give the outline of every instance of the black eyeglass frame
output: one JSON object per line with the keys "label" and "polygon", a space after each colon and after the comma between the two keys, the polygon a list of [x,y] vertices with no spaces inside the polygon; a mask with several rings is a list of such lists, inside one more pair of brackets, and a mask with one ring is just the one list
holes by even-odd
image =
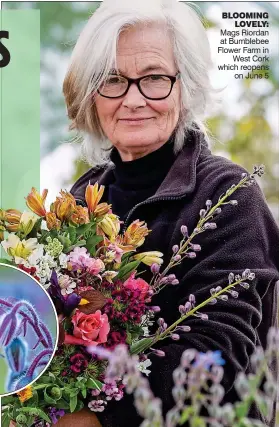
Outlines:
{"label": "black eyeglass frame", "polygon": [[[100,93],[99,89],[97,89],[98,94],[103,97],[113,99],[120,98],[126,95],[131,85],[134,83],[136,84],[138,89],[143,96],[148,99],[153,100],[162,100],[168,97],[170,94],[176,81],[181,78],[181,73],[179,72],[174,76],[167,75],[161,74],[152,74],[143,76],[135,79],[126,77],[119,74],[110,74],[110,75],[123,77],[124,78],[128,81],[128,85],[126,90],[125,91],[122,95],[111,97],[113,96],[102,95],[104,94]],[[167,77],[171,80],[171,85],[169,93],[165,96],[160,98],[153,98],[146,96],[143,92],[140,87],[140,81],[148,77],[152,77],[153,76],[158,76]]]}

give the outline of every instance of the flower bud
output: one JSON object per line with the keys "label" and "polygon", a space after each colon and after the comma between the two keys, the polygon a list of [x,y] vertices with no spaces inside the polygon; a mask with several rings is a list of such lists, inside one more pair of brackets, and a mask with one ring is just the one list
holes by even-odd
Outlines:
{"label": "flower bud", "polygon": [[50,392],[51,396],[55,399],[57,400],[61,398],[62,396],[62,392],[60,388],[58,387],[52,387],[51,391]]}
{"label": "flower bud", "polygon": [[150,310],[156,313],[160,312],[161,310],[159,306],[153,306],[149,308],[151,309]]}
{"label": "flower bud", "polygon": [[187,301],[184,307],[186,313],[190,311],[192,307],[192,304],[188,301]]}
{"label": "flower bud", "polygon": [[181,232],[184,237],[188,236],[188,229],[186,225],[182,225],[180,231],[181,229]]}
{"label": "flower bud", "polygon": [[200,218],[204,218],[206,214],[206,210],[205,209],[201,209],[199,214],[200,216]]}
{"label": "flower bud", "polygon": [[178,252],[179,248],[179,246],[178,245],[174,245],[172,248],[172,250],[174,254]]}
{"label": "flower bud", "polygon": [[195,297],[193,294],[190,294],[189,297],[189,302],[193,305],[195,305],[196,302]]}
{"label": "flower bud", "polygon": [[194,259],[196,258],[196,253],[194,252],[190,252],[186,254],[187,256],[187,258]]}
{"label": "flower bud", "polygon": [[248,290],[250,286],[249,284],[245,282],[241,282],[240,285],[241,286],[245,289]]}
{"label": "flower bud", "polygon": [[173,285],[178,285],[179,284],[179,280],[178,279],[174,279],[171,283]]}
{"label": "flower bud", "polygon": [[159,318],[157,321],[157,322],[159,326],[163,326],[164,324],[164,319],[163,318]]}
{"label": "flower bud", "polygon": [[172,340],[177,341],[181,338],[180,337],[179,334],[172,334],[171,337]]}
{"label": "flower bud", "polygon": [[156,349],[152,351],[154,352],[154,354],[160,357],[164,357],[165,356],[165,352],[161,350]]}
{"label": "flower bud", "polygon": [[201,246],[198,244],[192,244],[191,247],[192,250],[196,252],[197,251],[201,251]]}
{"label": "flower bud", "polygon": [[153,263],[151,266],[151,272],[154,274],[158,274],[160,270],[160,265],[156,263]]}
{"label": "flower bud", "polygon": [[212,201],[211,200],[207,200],[206,202],[206,206],[209,210],[212,206]]}
{"label": "flower bud", "polygon": [[179,326],[178,329],[183,332],[189,332],[191,331],[191,327],[190,326],[182,325],[184,326]]}
{"label": "flower bud", "polygon": [[179,307],[179,311],[181,315],[187,314],[186,313],[186,311],[184,305],[180,305]]}
{"label": "flower bud", "polygon": [[175,255],[173,258],[174,261],[177,262],[181,260],[181,255]]}
{"label": "flower bud", "polygon": [[236,200],[231,200],[229,203],[233,206],[237,206],[238,205],[238,201]]}
{"label": "flower bud", "polygon": [[202,313],[200,317],[202,321],[203,320],[208,320],[208,315],[204,313]]}
{"label": "flower bud", "polygon": [[216,223],[205,223],[204,225],[204,229],[207,230],[213,230],[217,228],[217,227]]}
{"label": "flower bud", "polygon": [[26,415],[22,413],[22,414],[17,415],[16,419],[16,423],[20,425],[25,425],[27,423],[27,419]]}

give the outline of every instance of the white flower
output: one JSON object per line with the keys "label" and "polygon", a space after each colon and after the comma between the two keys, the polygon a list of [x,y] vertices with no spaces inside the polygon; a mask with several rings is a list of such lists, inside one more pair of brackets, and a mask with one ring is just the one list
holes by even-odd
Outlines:
{"label": "white flower", "polygon": [[67,262],[68,256],[66,254],[62,253],[59,256],[59,264],[61,267],[62,268],[67,268]]}
{"label": "white flower", "polygon": [[38,244],[36,248],[32,253],[27,259],[28,266],[35,266],[40,262],[43,257],[44,253],[44,245],[40,244]]}
{"label": "white flower", "polygon": [[144,374],[149,375],[151,371],[152,370],[148,370],[147,367],[151,366],[152,363],[150,359],[145,359],[147,360],[138,363],[137,366],[138,370]]}
{"label": "white flower", "polygon": [[72,282],[70,278],[68,275],[64,275],[62,274],[58,276],[58,282],[61,289],[61,293],[65,296],[65,295],[73,293],[73,292],[76,287],[76,284],[73,280]]}
{"label": "white flower", "polygon": [[19,237],[14,234],[9,234],[7,239],[1,242],[2,245],[5,250],[10,256],[14,257],[15,263],[18,264],[25,262],[25,261],[36,248],[38,243],[36,238],[32,238],[25,240],[20,240]]}

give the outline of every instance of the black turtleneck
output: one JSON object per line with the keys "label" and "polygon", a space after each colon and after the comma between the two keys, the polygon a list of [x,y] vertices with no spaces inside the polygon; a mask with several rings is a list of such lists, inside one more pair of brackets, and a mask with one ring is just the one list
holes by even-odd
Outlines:
{"label": "black turtleneck", "polygon": [[130,210],[136,205],[154,195],[156,191],[162,183],[174,161],[175,155],[173,151],[174,144],[172,139],[161,147],[147,155],[138,159],[130,161],[122,161],[118,150],[114,147],[111,153],[111,160],[115,166],[113,170],[115,181],[109,185],[108,194],[108,201],[112,204],[113,212],[123,220]]}

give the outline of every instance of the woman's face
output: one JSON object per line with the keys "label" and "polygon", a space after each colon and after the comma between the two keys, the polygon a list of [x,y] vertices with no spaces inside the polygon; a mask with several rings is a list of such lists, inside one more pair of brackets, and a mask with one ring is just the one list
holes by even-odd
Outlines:
{"label": "woman's face", "polygon": [[[180,84],[177,80],[170,95],[166,99],[160,100],[149,100],[142,95],[135,84],[131,85],[126,95],[116,99],[106,98],[96,94],[96,107],[101,126],[106,136],[118,150],[123,161],[132,160],[143,156],[161,147],[170,137],[178,121],[180,106]],[[117,51],[117,64],[120,74],[126,77],[136,78],[151,74],[163,74],[175,76],[178,70],[175,64],[171,42],[163,27],[148,26],[144,28],[138,27],[124,31],[120,36]],[[142,117],[141,121],[131,121]]]}

